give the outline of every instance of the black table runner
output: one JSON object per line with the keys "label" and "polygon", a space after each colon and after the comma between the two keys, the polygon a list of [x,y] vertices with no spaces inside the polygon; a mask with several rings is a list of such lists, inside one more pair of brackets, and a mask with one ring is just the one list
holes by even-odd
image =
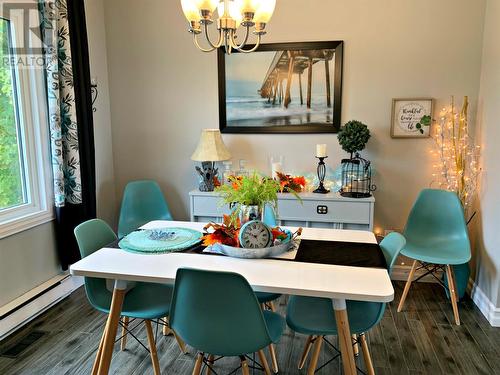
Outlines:
{"label": "black table runner", "polygon": [[[297,254],[294,260],[274,258],[278,260],[289,261],[347,266],[365,267],[370,268],[387,268],[385,258],[378,244],[349,242],[315,240],[301,239]],[[222,254],[202,253],[206,247],[201,244],[198,244],[181,252],[214,255],[220,255]],[[119,248],[118,243],[121,240],[117,240],[106,246],[110,248]]]}

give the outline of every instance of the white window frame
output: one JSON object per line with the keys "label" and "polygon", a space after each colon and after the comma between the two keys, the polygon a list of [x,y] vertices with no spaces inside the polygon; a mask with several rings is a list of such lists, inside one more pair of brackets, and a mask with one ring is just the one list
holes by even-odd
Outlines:
{"label": "white window frame", "polygon": [[[42,66],[20,67],[16,66],[14,70],[18,107],[18,116],[20,141],[23,146],[21,152],[24,158],[24,173],[27,203],[5,209],[0,211],[0,239],[50,221],[54,219],[54,211],[51,199],[53,194],[48,127],[46,90],[45,85],[45,71]],[[26,32],[22,12],[13,12],[9,15],[4,15],[3,0],[0,5],[0,17],[10,21],[12,41],[16,46],[23,46],[23,33]],[[30,17],[35,16],[35,12],[30,12]]]}

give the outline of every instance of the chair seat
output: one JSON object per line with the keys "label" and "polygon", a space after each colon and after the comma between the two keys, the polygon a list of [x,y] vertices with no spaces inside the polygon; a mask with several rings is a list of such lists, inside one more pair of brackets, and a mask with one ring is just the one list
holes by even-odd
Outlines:
{"label": "chair seat", "polygon": [[[289,327],[296,332],[308,335],[337,335],[337,327],[332,303],[332,299],[324,298],[296,296],[291,296],[289,300],[286,320]],[[368,331],[377,322],[381,308],[383,308],[383,304],[371,302],[347,301],[347,309],[349,322],[351,333],[358,334]]]}
{"label": "chair seat", "polygon": [[405,247],[401,252],[401,254],[410,258],[423,262],[435,264],[442,264],[457,265],[467,263],[471,257],[470,247],[461,239],[455,240],[451,238],[444,238],[440,240],[429,241],[431,240],[422,237],[421,241],[412,241],[408,239]]}
{"label": "chair seat", "polygon": [[273,343],[277,343],[282,335],[285,328],[285,321],[282,316],[276,313],[269,311],[263,311],[263,315],[266,322],[267,328],[271,339]]}
{"label": "chair seat", "polygon": [[[156,319],[168,316],[170,312],[170,305],[173,292],[173,286],[160,284],[148,283],[144,283],[138,282],[134,288],[127,292],[124,301],[121,315],[132,318],[145,319]],[[109,308],[111,304],[112,294],[107,289],[103,288],[102,292],[90,299],[93,306],[101,312],[109,313]]]}
{"label": "chair seat", "polygon": [[281,297],[281,294],[272,293],[260,292],[255,292],[255,294],[260,304],[265,303],[273,301]]}

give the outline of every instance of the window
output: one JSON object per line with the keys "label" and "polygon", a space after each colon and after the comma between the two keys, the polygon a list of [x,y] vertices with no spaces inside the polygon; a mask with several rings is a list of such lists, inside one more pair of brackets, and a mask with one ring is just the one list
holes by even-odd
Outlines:
{"label": "window", "polygon": [[24,12],[29,12],[29,17],[37,17],[34,12],[24,9],[15,10],[2,7],[0,14],[0,238],[51,220],[53,216],[51,205],[49,204],[50,182],[45,92],[43,87],[44,71],[39,59],[27,58],[26,52],[31,51],[25,47],[26,40]]}

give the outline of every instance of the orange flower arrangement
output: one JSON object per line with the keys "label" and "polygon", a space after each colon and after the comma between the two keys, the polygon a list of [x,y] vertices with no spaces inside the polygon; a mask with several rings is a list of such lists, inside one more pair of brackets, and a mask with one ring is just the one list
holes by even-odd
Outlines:
{"label": "orange flower arrangement", "polygon": [[205,226],[203,230],[207,230],[211,227],[214,231],[211,233],[209,233],[202,237],[204,247],[205,246],[209,246],[217,243],[221,243],[226,245],[235,247],[239,247],[239,230],[241,226],[239,218],[233,218],[228,215],[224,215],[223,224],[210,223]]}
{"label": "orange flower arrangement", "polygon": [[280,192],[301,192],[305,188],[306,182],[305,178],[302,176],[297,176],[293,177],[290,175],[279,172],[276,173],[278,177],[280,185]]}

